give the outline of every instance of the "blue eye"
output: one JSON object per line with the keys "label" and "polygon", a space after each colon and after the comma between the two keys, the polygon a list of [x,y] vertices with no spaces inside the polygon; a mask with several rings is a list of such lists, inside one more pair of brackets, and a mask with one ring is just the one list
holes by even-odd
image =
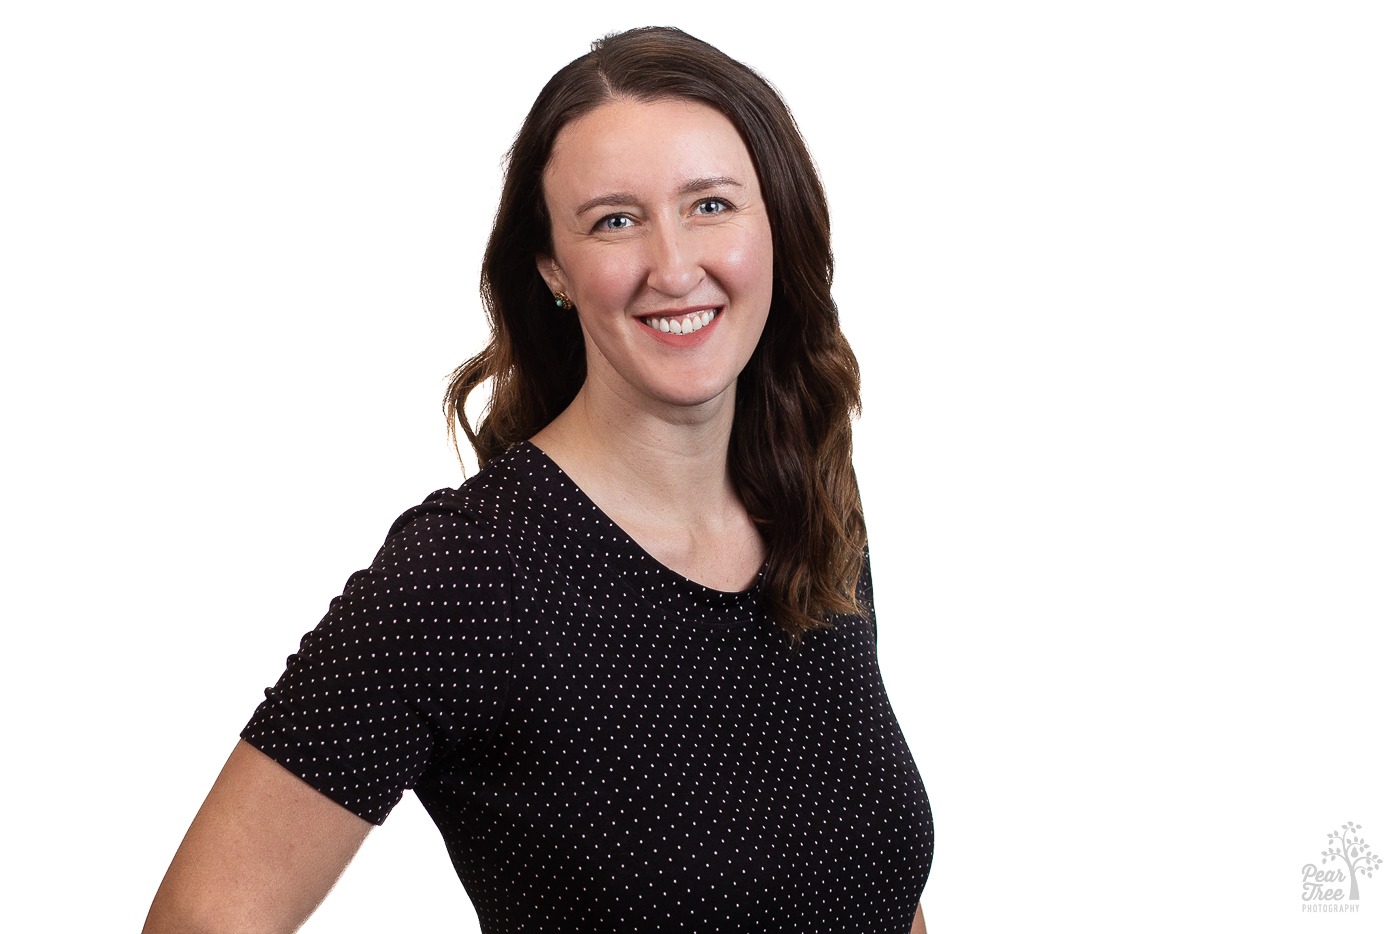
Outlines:
{"label": "blue eye", "polygon": [[606,216],[599,220],[595,226],[597,229],[608,230],[612,231],[625,229],[633,224],[633,220],[625,215],[617,214]]}
{"label": "blue eye", "polygon": [[696,207],[697,212],[701,214],[714,214],[721,213],[730,206],[723,199],[711,198],[699,202]]}

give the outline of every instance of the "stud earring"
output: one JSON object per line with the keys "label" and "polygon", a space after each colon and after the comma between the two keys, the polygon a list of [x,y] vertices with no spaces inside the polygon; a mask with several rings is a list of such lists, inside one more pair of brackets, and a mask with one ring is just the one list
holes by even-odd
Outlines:
{"label": "stud earring", "polygon": [[567,311],[573,308],[573,303],[564,291],[556,291],[553,293],[556,306],[561,309]]}

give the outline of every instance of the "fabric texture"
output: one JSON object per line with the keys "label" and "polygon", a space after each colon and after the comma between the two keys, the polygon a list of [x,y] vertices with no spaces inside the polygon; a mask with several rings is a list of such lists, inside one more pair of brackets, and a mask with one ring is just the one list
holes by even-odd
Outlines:
{"label": "fabric texture", "polygon": [[[370,568],[354,574],[253,716],[242,737],[323,793],[368,821],[382,822],[405,790],[412,787],[438,827],[486,934],[543,930],[907,934],[932,861],[933,833],[927,796],[886,696],[876,660],[874,617],[839,617],[794,648],[759,605],[760,581],[741,593],[719,592],[689,581],[657,562],[620,529],[538,448],[522,442],[455,490],[441,490],[399,518]],[[868,563],[859,586],[862,603],[873,606]]]}

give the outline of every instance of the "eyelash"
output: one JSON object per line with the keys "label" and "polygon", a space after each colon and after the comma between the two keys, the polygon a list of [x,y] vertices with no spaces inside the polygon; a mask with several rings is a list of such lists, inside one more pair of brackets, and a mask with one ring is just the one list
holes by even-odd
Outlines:
{"label": "eyelash", "polygon": [[[733,208],[732,204],[725,199],[717,197],[709,197],[696,202],[696,209],[703,205],[719,205],[721,210],[702,212],[703,216],[715,216]],[[629,222],[629,226],[634,222],[632,218],[625,214],[610,214],[599,219],[593,228],[597,230],[617,230],[628,229],[624,227],[615,227],[609,226],[610,222],[618,220],[624,220]]]}
{"label": "eyelash", "polygon": [[[720,205],[723,210],[732,209],[732,205],[724,199],[716,197],[709,197],[697,203],[697,209],[700,205],[713,204]],[[722,213],[722,211],[706,212],[707,214]]]}
{"label": "eyelash", "polygon": [[609,225],[609,222],[617,220],[625,220],[629,222],[630,227],[631,218],[621,214],[612,214],[601,218],[595,225],[595,230],[615,230],[626,229],[622,227],[613,227]]}

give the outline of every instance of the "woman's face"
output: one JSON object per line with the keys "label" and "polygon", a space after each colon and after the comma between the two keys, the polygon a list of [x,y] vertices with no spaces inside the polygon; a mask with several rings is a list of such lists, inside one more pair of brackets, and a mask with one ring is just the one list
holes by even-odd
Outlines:
{"label": "woman's face", "polygon": [[553,256],[538,257],[538,268],[552,290],[567,292],[577,313],[585,339],[589,389],[607,389],[629,403],[650,409],[703,406],[732,400],[736,378],[753,353],[771,305],[773,256],[771,231],[757,175],[742,139],[726,117],[706,105],[686,100],[668,99],[646,103],[628,100],[607,103],[563,127],[542,180],[552,228]]}

